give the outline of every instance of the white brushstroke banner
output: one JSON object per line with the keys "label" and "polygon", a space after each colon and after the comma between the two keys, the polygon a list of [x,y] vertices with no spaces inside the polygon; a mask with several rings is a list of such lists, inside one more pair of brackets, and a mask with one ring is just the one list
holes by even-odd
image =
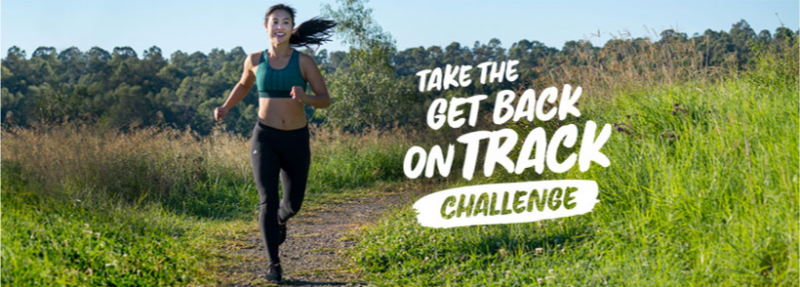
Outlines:
{"label": "white brushstroke banner", "polygon": [[567,217],[584,214],[592,211],[598,200],[598,186],[595,181],[587,180],[552,180],[550,181],[536,181],[468,186],[439,191],[425,196],[417,201],[413,206],[417,212],[417,220],[423,226],[438,228],[446,228],[462,226],[519,223]]}

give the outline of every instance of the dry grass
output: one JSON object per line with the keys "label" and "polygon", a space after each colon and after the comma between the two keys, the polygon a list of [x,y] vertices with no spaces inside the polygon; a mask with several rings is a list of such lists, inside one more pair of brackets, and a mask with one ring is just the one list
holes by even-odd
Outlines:
{"label": "dry grass", "polygon": [[148,191],[163,195],[190,179],[198,179],[206,168],[213,167],[229,171],[239,177],[245,177],[247,170],[243,163],[247,154],[241,139],[229,134],[217,134],[204,141],[199,140],[193,132],[151,127],[126,131],[107,130],[81,123],[70,123],[57,126],[38,125],[31,128],[8,127],[2,130],[2,162],[18,164],[22,176],[30,182],[40,184],[41,192],[51,192],[59,190],[66,185],[77,184],[84,190],[98,189],[119,195],[128,200],[137,198]]}
{"label": "dry grass", "polygon": [[[106,129],[78,122],[71,122],[57,126],[35,125],[31,129],[9,126],[2,130],[2,162],[30,183],[35,184],[40,192],[54,196],[66,187],[86,193],[100,191],[128,202],[135,202],[147,195],[165,199],[175,192],[192,193],[194,184],[219,178],[235,182],[252,182],[252,172],[249,154],[250,139],[237,134],[224,131],[222,126],[216,127],[210,135],[201,138],[195,131],[156,127],[135,128],[127,130]],[[417,131],[398,129],[389,130],[365,129],[357,134],[311,125],[313,164],[316,168],[336,169],[336,161],[331,159],[336,153],[359,154],[371,149],[377,153],[388,148],[402,150],[430,139]]]}
{"label": "dry grass", "polygon": [[[736,70],[737,60],[734,54],[730,54],[721,66],[708,66],[704,61],[704,51],[697,50],[697,39],[691,38],[685,41],[670,39],[655,43],[650,37],[632,38],[628,33],[618,35],[601,49],[594,52],[587,41],[581,41],[576,49],[571,52],[578,57],[562,56],[552,64],[535,68],[542,77],[529,83],[534,87],[540,88],[549,85],[566,82],[584,87],[588,94],[601,95],[597,98],[608,98],[623,91],[642,90],[659,86],[668,86],[676,83],[691,82],[704,84],[721,78]],[[709,44],[711,40],[705,37],[705,45]]]}

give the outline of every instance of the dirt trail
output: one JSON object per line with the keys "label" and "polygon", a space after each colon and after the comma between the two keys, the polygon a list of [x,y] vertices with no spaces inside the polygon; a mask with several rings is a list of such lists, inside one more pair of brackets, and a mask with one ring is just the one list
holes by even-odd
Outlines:
{"label": "dirt trail", "polygon": [[[410,203],[420,196],[421,192],[397,192],[393,193],[373,194],[360,198],[347,200],[343,203],[313,205],[290,220],[288,227],[287,240],[279,249],[284,272],[284,279],[280,286],[362,286],[368,284],[350,269],[346,252],[356,244],[346,237],[347,232],[366,223],[375,221],[386,212]],[[243,248],[228,251],[239,256],[245,261],[225,272],[238,275],[222,286],[270,286],[262,279],[267,271],[267,256],[256,223],[253,228],[238,245]]]}

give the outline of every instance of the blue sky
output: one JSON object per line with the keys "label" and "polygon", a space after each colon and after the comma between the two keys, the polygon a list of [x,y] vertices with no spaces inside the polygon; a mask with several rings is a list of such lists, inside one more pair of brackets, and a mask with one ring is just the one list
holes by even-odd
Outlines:
{"label": "blue sky", "polygon": [[[502,1],[498,0],[434,1],[410,0],[398,1],[374,0],[367,3],[379,25],[393,35],[399,49],[434,45],[445,46],[454,41],[471,47],[477,40],[483,43],[497,37],[507,47],[521,39],[536,40],[560,49],[566,41],[587,39],[596,45],[602,45],[614,35],[627,32],[635,37],[651,36],[665,29],[673,28],[691,35],[708,29],[728,31],[733,23],[745,19],[756,32],[767,29],[772,33],[782,24],[796,32],[800,23],[800,5],[798,1],[583,1]],[[141,57],[142,52],[153,45],[159,46],[166,56],[177,50],[191,53],[197,51],[208,53],[214,48],[229,50],[240,45],[247,53],[265,49],[269,43],[262,25],[266,9],[277,2],[243,0],[239,1],[181,0],[166,1],[76,0],[4,0],[0,5],[0,49],[4,58],[9,47],[15,45],[25,49],[29,57],[38,46],[53,46],[59,51],[74,45],[84,52],[96,45],[110,51],[116,46],[132,46]],[[298,10],[297,20],[302,21],[320,14],[322,4],[337,5],[333,0],[318,1],[285,1]],[[322,47],[329,50],[345,50],[339,39]],[[599,30],[602,37],[593,37]]]}

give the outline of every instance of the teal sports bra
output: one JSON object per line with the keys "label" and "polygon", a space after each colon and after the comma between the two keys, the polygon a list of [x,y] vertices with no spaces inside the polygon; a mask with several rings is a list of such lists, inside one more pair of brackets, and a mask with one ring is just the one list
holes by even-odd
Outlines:
{"label": "teal sports bra", "polygon": [[283,69],[274,69],[270,67],[267,56],[269,51],[264,50],[258,64],[256,75],[256,81],[259,98],[291,98],[291,90],[293,86],[299,86],[307,91],[307,83],[302,76],[299,63],[299,54],[296,50],[292,49],[292,54],[288,63]]}

